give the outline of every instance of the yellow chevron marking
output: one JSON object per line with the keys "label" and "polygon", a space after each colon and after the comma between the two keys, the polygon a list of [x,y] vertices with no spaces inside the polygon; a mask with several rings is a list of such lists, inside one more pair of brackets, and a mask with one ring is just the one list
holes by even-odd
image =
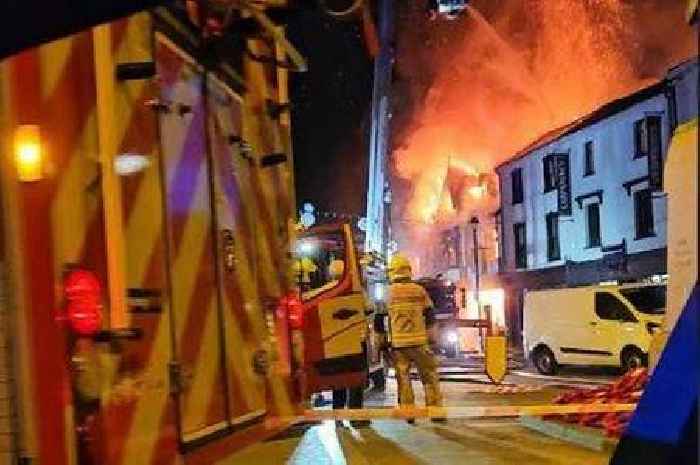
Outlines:
{"label": "yellow chevron marking", "polygon": [[[258,272],[263,272],[269,293],[280,292],[272,263],[272,255],[267,243],[259,238],[258,223],[255,208],[244,208],[241,212],[253,229],[249,233],[249,237],[243,237],[243,231],[240,226],[244,218],[232,218],[232,211],[226,210],[221,224],[233,224],[235,228],[237,265],[235,272],[242,296],[243,302],[226,301],[227,309],[232,305],[241,305],[253,330],[255,340],[260,342],[262,348],[267,346],[267,329],[263,310],[260,305],[260,298],[257,280]],[[242,393],[250,406],[265,406],[265,392],[264,379],[253,372],[251,362],[252,352],[257,347],[246,347],[244,351],[229,351],[229,370],[241,378],[237,382],[246,386]],[[257,200],[252,190],[250,165],[240,157],[233,156],[234,174],[242,206],[256,205]],[[292,402],[284,383],[275,379],[270,382],[274,403],[279,410],[290,416],[293,411]],[[230,328],[227,337],[229,347],[237,341],[241,341],[240,326],[230,315],[226,322],[226,327]],[[224,109],[217,113],[217,122],[223,134],[236,132],[232,125],[231,119],[226,117],[228,111]],[[250,242],[250,251],[253,255],[249,254],[246,242]],[[233,411],[238,408],[234,404]]]}
{"label": "yellow chevron marking", "polygon": [[66,72],[66,66],[68,61],[71,56],[72,47],[76,36],[72,36],[52,42],[38,48],[41,66],[41,78],[42,100],[48,99],[53,94],[60,79]]}
{"label": "yellow chevron marking", "polygon": [[[207,182],[205,170],[201,170],[196,180],[196,190],[193,196],[190,213],[186,221],[180,247],[178,254],[173,263],[173,302],[175,306],[177,341],[180,341],[185,328],[186,316],[189,310],[188,306],[193,294],[200,262],[210,255],[205,248],[205,239],[209,231],[209,220],[207,199],[205,187]],[[210,285],[214,283],[206,283]]]}
{"label": "yellow chevron marking", "polygon": [[[96,110],[93,106],[86,118],[79,144],[71,155],[65,172],[60,178],[55,200],[52,205],[52,227],[57,249],[55,254],[58,266],[64,263],[77,261],[84,244],[87,227],[96,212],[97,205],[93,202],[88,202],[85,190],[93,180],[97,180],[97,139]],[[65,68],[70,57],[75,36],[53,42],[39,48],[41,63],[42,93],[44,99],[52,95],[60,78],[66,73],[75,71]],[[117,134],[118,140],[123,139],[126,128],[125,122],[129,122],[133,105],[128,102],[115,108],[120,118],[115,119],[120,123]],[[123,53],[129,46],[129,40],[124,40],[119,47],[119,53]],[[100,194],[98,185],[94,194],[93,199],[97,199]],[[130,22],[130,31],[137,25]],[[86,206],[80,209],[81,204]]]}
{"label": "yellow chevron marking", "polygon": [[[162,453],[162,451],[157,451],[154,446],[159,434],[162,434],[161,415],[165,408],[169,399],[167,372],[166,366],[170,356],[170,339],[169,316],[168,312],[163,312],[161,318],[155,338],[151,359],[144,370],[146,378],[160,380],[160,387],[143,392],[142,396],[138,398],[131,429],[125,444],[122,465],[132,465],[153,463],[151,459],[153,455]],[[157,387],[159,383],[154,383]]]}
{"label": "yellow chevron marking", "polygon": [[130,214],[128,218],[126,231],[127,273],[127,284],[131,287],[142,287],[157,241],[161,240],[162,216],[162,210],[160,206],[160,194],[159,173],[157,164],[153,163],[142,175],[142,179]]}
{"label": "yellow chevron marking", "polygon": [[117,52],[116,57],[119,62],[125,62],[129,61],[134,62],[152,60],[151,44],[152,38],[151,22],[149,13],[140,13],[130,17],[127,24],[126,37],[127,38]]}
{"label": "yellow chevron marking", "polygon": [[[240,328],[239,322],[233,316],[230,311],[227,311],[225,320],[227,332],[227,344],[228,366],[229,373],[233,373],[230,377],[230,382],[233,389],[239,390],[243,387],[242,395],[247,405],[254,409],[264,408],[264,380],[258,375],[254,373],[252,364],[253,358],[253,353],[259,347],[251,347],[246,344],[243,344],[244,336]],[[225,301],[226,308],[229,309],[234,305],[240,305],[243,303],[233,302],[227,297]],[[232,405],[234,413],[240,406]],[[256,338],[256,342],[261,340]]]}
{"label": "yellow chevron marking", "polygon": [[[187,388],[185,390],[183,398],[183,433],[194,433],[208,426],[207,421],[207,416],[212,398],[213,388],[217,389],[221,396],[225,395],[223,380],[221,376],[220,351],[218,342],[219,338],[216,294],[212,292],[207,302],[200,308],[190,310],[197,312],[206,320],[201,340],[189,342],[199,344],[199,353],[195,364],[190,367],[184,367],[188,374]],[[221,408],[221,419],[225,419],[223,402]]]}
{"label": "yellow chevron marking", "polygon": [[97,179],[97,163],[88,156],[96,153],[96,143],[95,134],[96,126],[95,111],[89,114],[79,140],[79,144],[71,156],[65,169],[60,178],[60,184],[51,208],[52,232],[54,243],[54,253],[56,270],[65,263],[75,263],[80,259],[88,226],[97,212],[98,202],[100,194],[99,185],[91,186],[91,182]]}

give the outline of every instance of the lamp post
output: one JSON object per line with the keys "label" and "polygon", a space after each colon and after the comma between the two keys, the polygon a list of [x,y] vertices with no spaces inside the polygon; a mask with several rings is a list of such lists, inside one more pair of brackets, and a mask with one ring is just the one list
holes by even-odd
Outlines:
{"label": "lamp post", "polygon": [[[475,298],[477,309],[478,319],[481,319],[480,290],[480,279],[479,256],[478,231],[479,223],[479,218],[475,216],[471,218],[470,223],[472,225],[473,239],[473,249],[475,280]],[[481,326],[479,326],[479,337],[483,352],[484,347],[483,334],[483,330]]]}

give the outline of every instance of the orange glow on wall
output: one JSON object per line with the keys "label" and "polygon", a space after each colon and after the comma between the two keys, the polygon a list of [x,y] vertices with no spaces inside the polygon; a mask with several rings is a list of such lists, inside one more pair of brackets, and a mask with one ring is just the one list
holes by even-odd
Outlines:
{"label": "orange glow on wall", "polygon": [[39,127],[36,125],[22,125],[17,127],[15,134],[15,163],[19,181],[28,182],[40,180],[43,176],[42,164],[43,158],[43,152],[41,144]]}

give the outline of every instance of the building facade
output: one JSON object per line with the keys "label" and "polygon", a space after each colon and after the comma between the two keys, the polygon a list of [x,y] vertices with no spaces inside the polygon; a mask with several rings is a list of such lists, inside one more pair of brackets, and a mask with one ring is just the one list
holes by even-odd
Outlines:
{"label": "building facade", "polygon": [[666,274],[666,201],[663,189],[663,166],[669,141],[676,126],[698,116],[698,64],[697,59],[680,64],[669,71],[665,79],[605,105],[577,121],[547,133],[497,168],[501,196],[499,248],[501,281],[506,289],[506,310],[513,333],[519,333],[522,327],[522,303],[524,290],[531,289],[582,285],[611,281],[639,281]]}

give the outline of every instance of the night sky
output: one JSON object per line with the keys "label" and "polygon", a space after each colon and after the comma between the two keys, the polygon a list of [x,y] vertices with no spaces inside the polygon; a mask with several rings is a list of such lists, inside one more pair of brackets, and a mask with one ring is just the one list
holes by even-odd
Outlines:
{"label": "night sky", "polygon": [[308,60],[309,70],[305,73],[295,73],[291,77],[293,143],[297,200],[299,205],[306,201],[312,202],[319,210],[364,215],[367,180],[367,152],[370,122],[373,65],[364,43],[361,21],[342,21],[332,18],[318,9],[303,10],[289,25],[287,32],[291,41]]}

